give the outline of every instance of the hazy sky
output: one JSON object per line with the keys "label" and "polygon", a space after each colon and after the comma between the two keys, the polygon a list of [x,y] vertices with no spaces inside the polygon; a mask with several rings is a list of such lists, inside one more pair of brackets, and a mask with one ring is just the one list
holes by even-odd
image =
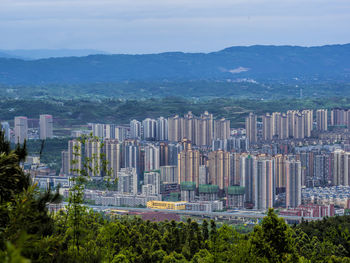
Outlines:
{"label": "hazy sky", "polygon": [[0,49],[34,49],[45,48],[96,49],[116,53],[148,53],[168,51],[208,52],[235,45],[272,44],[277,45],[283,44],[307,46],[350,42],[350,0],[213,0],[68,0],[0,0]]}

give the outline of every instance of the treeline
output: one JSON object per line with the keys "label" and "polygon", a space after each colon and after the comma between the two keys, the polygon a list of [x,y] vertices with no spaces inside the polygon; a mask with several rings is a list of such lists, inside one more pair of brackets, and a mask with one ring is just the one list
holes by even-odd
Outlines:
{"label": "treeline", "polygon": [[310,109],[343,107],[350,108],[350,98],[338,97],[296,99],[260,100],[227,98],[205,99],[198,100],[194,99],[188,99],[177,97],[168,97],[166,98],[153,98],[138,100],[129,99],[125,100],[115,99],[94,100],[80,99],[29,99],[25,100],[7,99],[0,101],[0,116],[1,120],[6,120],[13,121],[14,117],[23,115],[32,118],[38,119],[40,114],[46,113],[54,115],[54,128],[71,127],[75,125],[85,125],[90,122],[99,122],[121,124],[127,124],[133,119],[143,120],[148,117],[152,118],[156,118],[160,116],[168,117],[177,114],[182,115],[190,111],[197,115],[201,114],[206,110],[213,114],[218,118],[224,117],[230,120],[232,127],[244,127],[244,118],[251,111],[261,114],[267,112],[282,111],[286,111],[290,109]]}

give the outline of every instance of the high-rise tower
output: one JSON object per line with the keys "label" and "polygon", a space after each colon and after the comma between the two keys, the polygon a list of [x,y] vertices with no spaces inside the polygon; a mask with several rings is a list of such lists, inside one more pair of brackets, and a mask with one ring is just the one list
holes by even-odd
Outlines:
{"label": "high-rise tower", "polygon": [[24,140],[28,139],[28,122],[27,117],[21,116],[17,117],[15,117],[15,122],[14,120],[15,126],[15,143],[20,143],[21,145],[24,141]]}
{"label": "high-rise tower", "polygon": [[251,113],[250,113],[248,117],[246,117],[245,122],[246,134],[250,144],[253,144],[257,142],[257,117],[255,114]]}
{"label": "high-rise tower", "polygon": [[185,146],[183,151],[178,154],[178,183],[181,184],[181,182],[194,182],[196,183],[196,187],[198,187],[199,183],[199,172],[200,158],[200,154],[198,150],[191,149],[193,148],[192,147],[191,143],[184,143]]}
{"label": "high-rise tower", "polygon": [[327,131],[328,129],[328,122],[327,109],[318,109],[316,112],[316,118],[317,126],[317,130],[322,131]]}
{"label": "high-rise tower", "polygon": [[53,136],[53,119],[52,115],[40,115],[40,139],[45,139],[54,137]]}
{"label": "high-rise tower", "polygon": [[286,186],[286,207],[296,207],[300,205],[301,203],[301,163],[300,161],[292,160],[286,160],[285,163]]}

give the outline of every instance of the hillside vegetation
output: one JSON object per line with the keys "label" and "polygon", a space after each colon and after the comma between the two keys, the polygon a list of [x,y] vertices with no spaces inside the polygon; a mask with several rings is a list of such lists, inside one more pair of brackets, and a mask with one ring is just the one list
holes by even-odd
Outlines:
{"label": "hillside vegetation", "polygon": [[26,60],[11,58],[6,54],[0,55],[0,90],[5,96],[22,98],[27,97],[57,96],[69,98],[74,97],[88,97],[139,98],[176,96],[206,98],[221,97],[262,98],[299,97],[300,93],[307,97],[338,96],[350,96],[350,44],[314,47],[282,46],[266,46],[232,47],[217,52],[207,53],[192,53],[172,52],[156,54],[134,55],[92,55],[80,57],[66,57]]}
{"label": "hillside vegetation", "polygon": [[207,53],[193,53],[171,52],[157,54],[135,55],[92,55],[84,57],[73,57],[53,58],[34,60],[25,60],[6,58],[0,58],[0,83],[7,84],[78,83],[105,83],[129,81],[151,81],[158,80],[165,81],[221,80],[241,78],[251,78],[259,81],[264,80],[289,80],[295,78],[305,80],[350,79],[350,44],[345,45],[333,45],[317,47],[277,46],[266,46],[232,47],[217,52]]}

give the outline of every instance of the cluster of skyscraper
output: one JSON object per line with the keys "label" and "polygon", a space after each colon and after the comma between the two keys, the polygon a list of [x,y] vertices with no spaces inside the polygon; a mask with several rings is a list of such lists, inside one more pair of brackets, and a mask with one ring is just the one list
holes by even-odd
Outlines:
{"label": "cluster of skyscraper", "polygon": [[199,117],[195,116],[192,112],[189,112],[182,117],[176,115],[173,117],[165,118],[161,117],[155,120],[148,118],[140,122],[136,120],[132,120],[130,123],[130,137],[136,139],[140,139],[162,141],[168,141],[177,142],[186,138],[198,146],[210,145],[213,139],[228,139],[230,136],[230,121],[223,118],[219,120],[214,120],[213,115],[206,112]]}
{"label": "cluster of skyscraper", "polygon": [[[106,139],[102,141],[94,139],[87,141],[83,146],[77,139],[69,142],[68,151],[62,152],[62,173],[73,174],[84,169],[83,164],[85,156],[89,160],[87,174],[91,176],[104,176],[108,174],[101,169],[103,160],[106,160],[112,177],[118,178],[120,192],[136,194],[139,190],[146,194],[160,194],[161,185],[171,184],[180,186],[182,201],[194,201],[196,194],[200,195],[201,200],[212,201],[229,195],[237,207],[250,206],[259,209],[265,209],[274,205],[277,191],[286,191],[287,205],[293,207],[299,205],[301,201],[301,163],[292,156],[281,156],[255,155],[247,153],[231,153],[223,150],[209,151],[193,146],[191,142],[185,139],[180,143],[175,144],[163,142],[152,144],[135,140],[126,140],[122,142],[115,140]],[[238,194],[230,194],[237,186],[244,191]],[[201,191],[199,189],[212,189]],[[236,202],[238,197],[241,202]]]}
{"label": "cluster of skyscraper", "polygon": [[[113,139],[117,132],[111,135],[112,125],[108,124],[92,125],[93,134],[99,138],[88,139],[83,146],[78,140],[70,140],[68,150],[62,152],[62,173],[67,174],[75,174],[84,169],[89,176],[98,177],[109,175],[99,167],[106,163],[111,176],[118,179],[118,188],[120,192],[134,194],[141,192],[145,194],[160,194],[162,190],[171,188],[181,193],[181,201],[193,201],[198,198],[203,201],[211,201],[226,197],[228,206],[233,207],[240,207],[249,206],[258,209],[265,209],[274,205],[277,193],[285,190],[287,206],[297,206],[301,201],[301,163],[293,156],[274,156],[247,153],[248,145],[247,140],[243,137],[230,137],[230,122],[224,119],[215,120],[212,115],[206,112],[199,117],[189,113],[182,117],[176,116],[168,118],[146,119],[142,122],[131,120],[129,131],[126,130],[124,139]],[[84,159],[88,160],[87,166],[91,168],[83,167]],[[127,127],[113,127],[118,130]]]}
{"label": "cluster of skyscraper", "polygon": [[[280,155],[272,156],[261,154],[239,153],[232,153],[220,150],[210,152],[206,155],[192,148],[188,142],[183,151],[179,153],[178,160],[178,182],[180,185],[186,182],[194,182],[196,187],[200,189],[204,185],[217,186],[218,191],[210,197],[216,199],[225,196],[231,201],[233,194],[242,201],[235,204],[236,207],[250,206],[259,209],[264,209],[274,206],[277,193],[286,191],[287,200],[286,205],[289,207],[295,207],[301,203],[301,163],[293,155],[287,156]],[[245,190],[240,193],[235,193],[235,189]],[[227,206],[234,206],[229,201]]]}
{"label": "cluster of skyscraper", "polygon": [[[261,117],[262,121],[262,130],[261,141],[270,141],[274,139],[288,139],[286,138],[302,139],[306,137],[311,137],[311,132],[313,129],[313,110],[307,110],[299,111],[291,110],[286,113],[275,112],[271,114],[267,113]],[[251,144],[258,142],[257,114],[250,113],[246,120],[246,130],[247,136]],[[317,113],[324,110],[318,110]],[[324,114],[325,118],[326,118],[327,114]]]}
{"label": "cluster of skyscraper", "polygon": [[[10,126],[8,122],[1,122],[1,128],[5,133],[5,138],[10,142],[13,138],[13,142],[22,144],[24,141],[28,139],[28,118],[24,116],[18,116],[14,118],[14,129],[13,136],[12,138],[11,130]],[[53,119],[51,115],[45,115],[40,115],[39,124],[40,127],[39,132],[39,138],[42,139],[52,138],[53,136]]]}
{"label": "cluster of skyscraper", "polygon": [[313,130],[318,131],[327,131],[329,126],[350,128],[350,110],[346,109],[333,109],[330,113],[330,121],[329,118],[327,109],[318,109],[316,112],[315,124],[314,121],[314,114],[313,110],[301,110],[303,111],[290,110],[285,113],[275,112],[271,114],[267,113],[261,117],[262,125],[261,134],[259,134],[259,129],[257,128],[258,120],[257,122],[258,117],[256,114],[250,113],[245,121],[247,136],[250,143],[255,144],[259,139],[262,141],[270,141],[274,139],[286,139],[290,138],[297,139],[302,139],[311,137]]}

